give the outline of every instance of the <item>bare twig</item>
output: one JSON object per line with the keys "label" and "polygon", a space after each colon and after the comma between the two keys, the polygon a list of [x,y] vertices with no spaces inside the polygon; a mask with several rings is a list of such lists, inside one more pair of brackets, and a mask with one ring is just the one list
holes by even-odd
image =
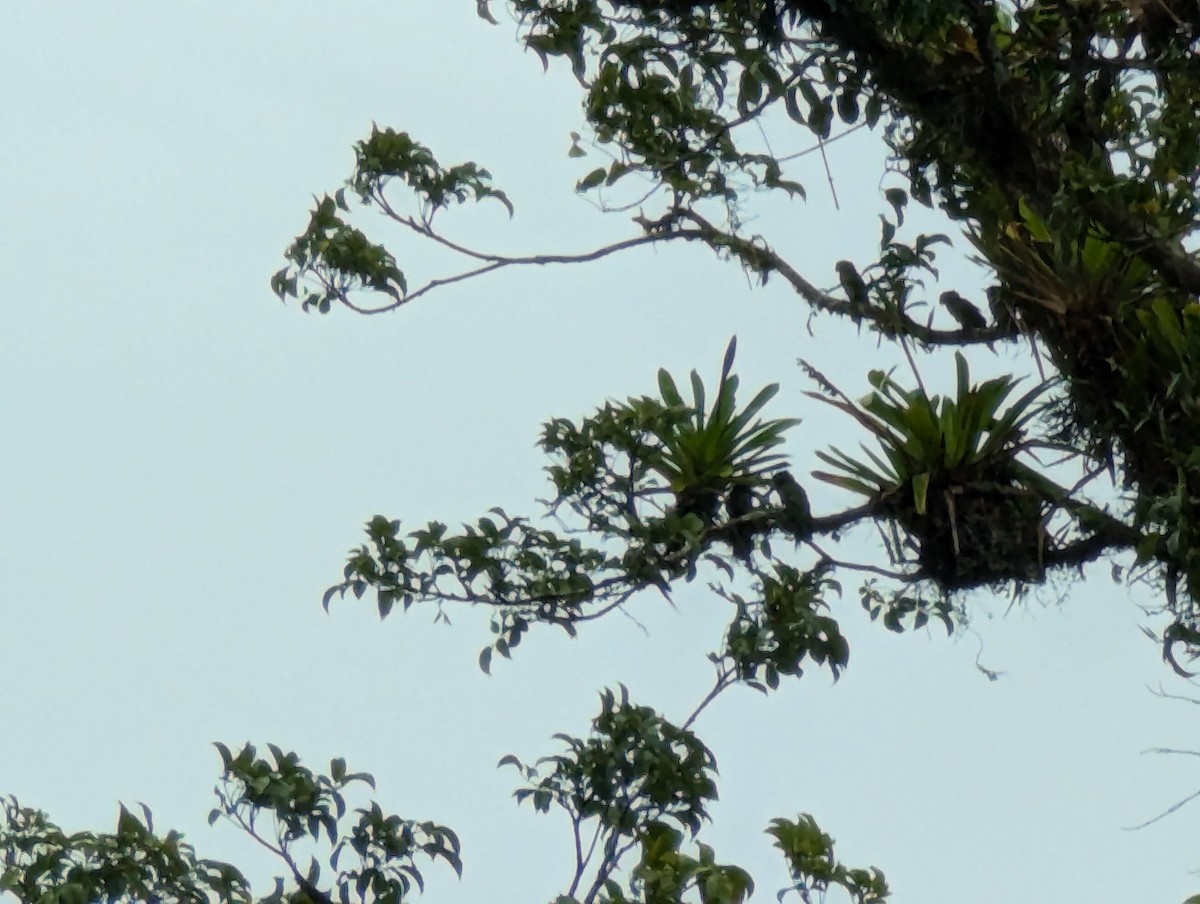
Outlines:
{"label": "bare twig", "polygon": [[1172,699],[1193,704],[1194,705],[1200,705],[1200,699],[1180,695],[1167,692],[1160,687],[1158,690],[1150,688],[1151,693],[1166,699]]}
{"label": "bare twig", "polygon": [[1153,818],[1135,826],[1125,827],[1125,831],[1136,831],[1147,827],[1161,820],[1180,809],[1188,803],[1200,796],[1199,790],[1168,808]]}
{"label": "bare twig", "polygon": [[[703,237],[697,233],[689,234],[683,230],[663,235],[643,235],[578,254],[554,254],[513,257],[494,256],[476,252],[470,254],[473,258],[490,261],[483,266],[451,276],[431,280],[421,287],[386,305],[374,308],[366,308],[353,304],[343,295],[339,300],[348,308],[362,314],[378,314],[393,311],[440,287],[458,282],[510,266],[517,266],[588,263],[631,248],[674,238],[695,239]],[[453,248],[453,243],[442,242]],[[435,234],[430,232],[429,237],[434,238]]]}
{"label": "bare twig", "polygon": [[887,578],[904,582],[915,582],[921,580],[923,576],[918,573],[914,574],[907,574],[875,566],[839,560],[831,556],[811,539],[806,543],[830,564],[836,567],[877,574]]}
{"label": "bare twig", "polygon": [[840,207],[830,166],[826,153],[825,147],[826,143],[824,139],[818,138],[818,145],[831,193],[835,209],[840,211]]}
{"label": "bare twig", "polygon": [[722,669],[718,671],[718,675],[713,687],[684,722],[681,727],[685,730],[689,728],[708,705],[721,693],[736,682],[736,673],[729,669]]}
{"label": "bare twig", "polygon": [[1159,747],[1152,748],[1142,751],[1143,754],[1151,753],[1156,754],[1170,754],[1194,756],[1200,757],[1200,751],[1186,750]]}

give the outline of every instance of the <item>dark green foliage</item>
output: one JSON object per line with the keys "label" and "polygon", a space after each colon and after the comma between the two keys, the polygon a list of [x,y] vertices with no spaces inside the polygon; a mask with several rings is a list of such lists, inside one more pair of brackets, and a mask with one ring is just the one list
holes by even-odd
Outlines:
{"label": "dark green foliage", "polygon": [[[835,449],[816,452],[833,470],[815,476],[859,495],[859,506],[817,518],[779,446],[797,418],[755,420],[778,387],[775,383],[738,407],[731,341],[711,407],[694,371],[689,402],[664,370],[655,396],[608,403],[587,418],[549,420],[541,437],[555,491],[549,509],[575,519],[556,532],[497,509],[455,533],[437,521],[402,536],[399,521],[377,516],[326,598],[375,592],[380,616],[417,604],[489,606],[495,639],[479,661],[508,655],[535,622],[573,631],[653,588],[664,596],[705,567],[752,577],[750,592],[712,585],[733,609],[713,689],[681,727],[608,691],[589,738],[559,737],[566,751],[520,767],[528,783],[516,797],[567,813],[575,833],[575,874],[557,904],[741,904],[753,883],[695,838],[716,794],[714,757],[688,728],[711,699],[740,681],[764,691],[813,662],[840,676],[850,651],[825,599],[842,567],[883,573],[861,584],[860,598],[871,619],[900,634],[938,620],[952,633],[965,617],[964,591],[1006,585],[1020,590],[1115,550],[1137,552],[1129,577],[1164,587],[1164,657],[1177,670],[1200,650],[1200,262],[1200,75],[1194,54],[1200,16],[1185,0],[1013,4],[859,0],[511,0],[525,45],[548,67],[561,59],[582,85],[584,125],[571,134],[571,157],[604,156],[583,165],[576,187],[611,209],[636,209],[634,237],[587,253],[505,257],[461,247],[437,232],[437,216],[472,199],[512,204],[476,163],[445,166],[407,133],[377,128],[355,148],[356,169],[343,188],[319,199],[271,288],[307,309],[393,310],[440,286],[513,266],[584,262],[648,243],[699,242],[762,282],[780,279],[810,306],[903,345],[917,388],[878,370],[868,374],[872,395],[857,404],[810,367],[820,398],[853,417],[879,441],[858,460]],[[385,815],[375,804],[346,813],[345,786],[369,780],[335,759],[325,777],[274,747],[271,762],[220,747],[226,769],[217,810],[281,856],[288,872],[265,902],[399,901],[423,883],[418,858],[441,859],[460,870],[458,839],[446,828]],[[199,860],[174,832],[162,838],[123,808],[115,835],[64,834],[38,813],[8,801],[0,834],[4,890],[38,904],[100,900],[249,901],[245,880],[230,866]],[[879,257],[860,266],[839,260],[835,289],[822,292],[762,236],[746,230],[756,192],[805,197],[779,147],[802,135],[819,151],[860,125],[879,130],[891,153],[881,188]],[[971,384],[964,355],[956,355],[956,394],[943,398],[926,393],[914,356],[938,347],[994,344],[1027,340],[1059,373],[1011,403],[1012,377]],[[889,894],[878,870],[846,868],[809,815],[768,828],[790,867],[793,892],[806,903],[836,886],[856,904],[878,904]],[[956,325],[945,330],[913,312],[935,294],[942,232],[901,239],[909,201],[940,210],[995,278],[986,295],[991,318],[953,289],[936,294]],[[414,288],[390,252],[347,221],[347,193],[394,224],[467,257],[467,269]],[[861,521],[877,521],[894,570],[831,560],[818,544]],[[302,872],[290,849],[299,840],[329,844],[333,880],[323,883],[318,861]],[[1052,481],[1034,450],[1051,450],[1078,479]],[[776,560],[769,544],[782,534],[796,556],[818,554],[807,566]],[[591,851],[581,842],[584,823],[598,827]],[[495,22],[487,0],[476,0],[480,16]]]}
{"label": "dark green foliage", "polygon": [[[1200,76],[1193,53],[1200,19],[1188,3],[892,3],[880,0],[512,0],[524,42],[548,68],[561,59],[583,86],[585,126],[571,135],[571,157],[605,156],[583,168],[577,186],[611,209],[637,209],[638,237],[570,260],[589,260],[638,244],[678,240],[703,243],[760,280],[782,279],[811,306],[903,344],[917,388],[881,371],[870,373],[871,397],[857,404],[809,367],[822,398],[853,417],[880,441],[861,458],[817,449],[833,470],[815,475],[860,496],[861,506],[818,518],[776,446],[792,419],[770,422],[750,445],[752,412],[775,392],[772,386],[735,416],[729,353],[712,410],[694,373],[692,403],[661,373],[658,399],[631,399],[581,421],[552,420],[543,436],[556,493],[551,505],[576,514],[591,545],[536,531],[524,522],[497,540],[429,535],[421,561],[395,535],[357,554],[336,591],[379,589],[381,613],[397,598],[486,602],[496,607],[497,650],[506,655],[531,620],[573,625],[615,609],[649,586],[665,595],[708,563],[734,578],[736,565],[754,578],[749,596],[714,585],[735,610],[710,698],[739,680],[767,689],[812,661],[840,674],[849,652],[823,597],[845,565],[891,576],[861,585],[862,605],[891,631],[922,629],[933,617],[953,631],[962,617],[966,590],[1007,586],[1019,591],[1112,551],[1137,551],[1132,579],[1160,581],[1173,622],[1163,639],[1172,665],[1176,644],[1194,653],[1200,571],[1200,417],[1197,228],[1200,224]],[[789,125],[819,149],[860,125],[879,130],[891,152],[881,190],[879,258],[861,265],[839,260],[835,288],[823,292],[745,223],[756,191],[804,197],[774,134]],[[423,213],[400,223],[438,240],[425,211],[491,191],[478,168],[444,168],[406,136],[371,137],[377,152],[350,184],[364,200],[383,205],[382,179],[405,180]],[[956,354],[957,392],[944,398],[927,394],[914,356],[936,347],[1035,341],[1059,373],[1011,403],[1012,378],[970,383],[965,357]],[[860,904],[887,896],[880,874],[838,866],[829,838],[806,817],[772,825],[803,900],[836,884]],[[713,859],[681,853],[674,828],[645,829],[642,884],[626,893],[606,879],[586,892],[586,900],[677,900]],[[985,312],[955,290],[937,291],[939,247],[953,244],[948,233],[901,238],[909,200],[942,211],[994,276]],[[829,560],[819,544],[853,523],[877,521],[894,570]],[[773,558],[770,540],[780,535],[820,557],[807,568]],[[475,276],[508,264],[565,262],[562,256],[502,259],[477,254]],[[570,580],[547,601],[528,582],[547,570]],[[933,297],[954,320],[950,330],[913,315]],[[1078,475],[1062,484],[1033,453],[1048,450]],[[436,581],[452,574],[464,590],[452,595]],[[281,294],[296,295],[295,274],[285,273]],[[334,274],[359,273],[334,254]],[[748,888],[730,872],[733,899]],[[1126,492],[1112,512],[1099,501]]]}
{"label": "dark green foliage", "polygon": [[726,530],[726,535],[735,557],[745,562],[750,560],[755,534],[755,527],[747,520],[755,509],[755,493],[751,485],[743,483],[734,485],[728,492],[725,502],[726,513],[730,523]]}
{"label": "dark green foliage", "polygon": [[441,167],[428,149],[414,140],[406,133],[375,127],[368,139],[355,145],[356,170],[349,184],[365,203],[385,203],[383,193],[391,179],[400,179],[420,198],[424,206],[423,217],[430,221],[434,213],[454,202],[461,204],[469,199],[477,201],[492,197],[502,203],[511,215],[513,208],[506,195],[491,185],[489,172],[470,162],[446,168]]}
{"label": "dark green foliage", "polygon": [[601,694],[601,711],[592,724],[592,735],[586,739],[558,735],[568,752],[542,758],[529,768],[511,755],[501,760],[501,765],[514,765],[523,772],[530,786],[515,791],[517,802],[529,800],[537,811],[547,812],[552,804],[565,810],[574,820],[598,819],[605,830],[634,836],[655,823],[673,822],[694,836],[708,818],[707,803],[717,798],[715,757],[691,732],[668,723],[651,708],[632,705],[622,685],[619,695],[607,690]]}
{"label": "dark green foliage", "polygon": [[333,197],[325,196],[313,210],[307,230],[297,238],[286,254],[290,264],[272,277],[272,288],[282,300],[298,297],[300,281],[308,277],[319,289],[307,291],[301,300],[305,310],[315,307],[322,313],[328,313],[333,302],[345,302],[351,291],[362,289],[378,290],[398,300],[407,292],[407,281],[395,260],[382,245],[372,243],[362,231],[347,224],[337,213],[338,209],[346,210],[342,192]]}
{"label": "dark green foliage", "polygon": [[887,629],[897,633],[924,628],[932,618],[938,619],[945,627],[948,635],[953,634],[956,627],[956,620],[962,612],[945,598],[928,599],[916,594],[902,590],[882,591],[878,589],[878,581],[870,578],[860,589],[861,603],[873,622],[882,616],[882,622]]}
{"label": "dark green foliage", "polygon": [[[296,755],[269,744],[272,761],[258,758],[254,747],[246,744],[236,755],[224,744],[217,744],[225,772],[216,790],[219,805],[210,813],[209,823],[225,817],[281,859],[287,875],[276,880],[273,893],[252,898],[249,885],[238,869],[218,861],[198,859],[177,831],[155,836],[150,811],[143,806],[144,822],[121,806],[115,834],[64,834],[40,812],[20,807],[14,799],[6,799],[0,829],[0,855],[4,856],[0,887],[28,904],[91,904],[95,902],[128,902],[266,904],[399,904],[425,884],[417,859],[443,860],[461,875],[459,841],[453,831],[430,822],[417,822],[385,814],[376,803],[348,812],[344,792],[357,783],[374,788],[374,780],[367,773],[348,773],[343,759],[333,759],[328,775],[311,772]],[[293,852],[298,841],[309,851],[313,843],[324,842],[329,849],[330,879],[322,881],[320,864],[315,857],[302,869]]]}
{"label": "dark green foliage", "polygon": [[[573,634],[578,624],[604,614],[650,586],[668,594],[671,581],[694,578],[701,556],[727,570],[730,566],[713,544],[727,544],[737,560],[749,561],[758,537],[774,531],[777,508],[757,505],[758,494],[766,490],[768,473],[784,460],[776,450],[795,419],[762,420],[755,417],[776,393],[777,386],[764,387],[744,408],[737,405],[738,378],[731,373],[736,345],[728,344],[716,397],[709,408],[703,382],[694,371],[691,375],[692,402],[685,402],[669,373],[658,374],[661,398],[632,398],[623,403],[610,402],[577,424],[561,417],[545,424],[540,445],[552,457],[548,472],[555,489],[551,512],[567,511],[579,520],[561,533],[535,528],[532,522],[496,509],[455,535],[438,521],[402,537],[400,522],[377,515],[367,526],[368,543],[355,551],[344,569],[344,580],[327,591],[324,602],[349,593],[361,598],[369,588],[376,593],[381,617],[419,602],[483,604],[492,609],[493,650],[506,658],[533,623],[554,624]],[[491,649],[479,660],[486,671],[491,665]]]}
{"label": "dark green foliage", "polygon": [[800,677],[806,660],[828,667],[836,679],[849,660],[849,647],[836,620],[825,613],[829,608],[823,597],[828,592],[840,593],[840,586],[829,577],[830,568],[824,564],[804,573],[790,566],[776,564],[774,575],[763,575],[756,596],[749,599],[733,592],[726,595],[736,608],[736,615],[726,637],[725,652],[738,678],[761,690],[777,688],[781,674]]}
{"label": "dark green foliage", "polygon": [[[649,708],[631,704],[623,685],[618,695],[606,690],[601,695],[601,709],[587,738],[556,735],[566,750],[526,765],[513,755],[504,756],[499,765],[517,767],[528,784],[514,792],[518,802],[530,802],[539,813],[558,807],[570,818],[576,842],[576,870],[568,894],[557,899],[558,904],[578,901],[575,895],[585,889],[583,900],[619,904],[671,904],[696,891],[705,904],[741,904],[754,888],[748,873],[736,866],[717,864],[711,846],[696,842],[696,856],[683,851],[685,835],[694,840],[708,816],[707,805],[717,797],[715,758],[688,729],[676,727]],[[624,856],[635,849],[641,854],[638,863],[622,877],[620,869]],[[579,841],[587,836],[594,839],[586,853]]]}
{"label": "dark green foliage", "polygon": [[[782,852],[788,863],[794,885],[789,889],[805,902],[811,901],[810,894],[814,892],[822,897],[829,888],[839,886],[846,892],[852,904],[879,904],[887,899],[889,890],[883,873],[876,869],[847,868],[836,860],[833,839],[821,830],[814,819],[808,814],[801,814],[796,820],[774,819],[767,832],[774,837],[776,847]],[[785,892],[781,892],[778,899],[783,902]]]}
{"label": "dark green foliage", "polygon": [[178,832],[171,831],[161,837],[154,833],[151,812],[144,807],[142,821],[122,805],[114,833],[81,832],[67,835],[39,811],[21,807],[14,798],[6,798],[0,822],[1,892],[13,895],[20,901],[41,904],[90,904],[97,901],[159,901],[163,904],[191,904],[195,902],[250,903],[250,888],[240,871],[227,864],[197,858],[193,849]]}
{"label": "dark green foliage", "polygon": [[[315,773],[300,763],[298,756],[270,744],[271,761],[257,757],[255,748],[247,743],[236,755],[225,745],[217,743],[225,772],[216,790],[219,805],[210,812],[209,822],[226,818],[283,859],[295,883],[317,904],[328,901],[397,904],[408,897],[413,888],[425,889],[417,857],[445,862],[461,875],[460,845],[454,831],[430,822],[418,822],[383,813],[377,802],[348,812],[344,793],[355,784],[376,787],[369,773],[348,773],[344,759],[331,760],[329,774]],[[294,844],[323,841],[328,845],[331,876],[323,882],[321,866],[315,856],[303,872],[293,854]],[[260,904],[294,904],[294,895],[284,893],[285,880],[279,879],[274,893],[263,899]],[[271,826],[265,833],[261,825],[264,816]],[[318,891],[322,884],[331,891]]]}

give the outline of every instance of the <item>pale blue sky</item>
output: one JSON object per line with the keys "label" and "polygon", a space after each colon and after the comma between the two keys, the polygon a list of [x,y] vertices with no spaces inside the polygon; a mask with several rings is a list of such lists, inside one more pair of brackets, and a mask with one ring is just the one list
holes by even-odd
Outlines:
{"label": "pale blue sky", "polygon": [[[146,801],[160,826],[182,829],[202,854],[238,861],[261,883],[272,865],[230,828],[205,826],[219,762],[210,742],[275,741],[317,766],[335,754],[376,775],[384,808],[452,825],[464,839],[464,880],[434,868],[428,901],[539,902],[562,891],[571,866],[566,822],[514,807],[514,774],[492,768],[504,753],[530,758],[553,751],[552,732],[585,730],[602,686],[624,680],[636,699],[680,720],[704,694],[726,611],[700,584],[680,590],[676,612],[651,593],[632,610],[650,633],[618,615],[571,640],[538,630],[488,678],[474,664],[488,637],[486,612],[456,612],[448,629],[420,610],[380,624],[367,603],[320,608],[320,599],[371,514],[459,522],[496,505],[531,514],[547,491],[534,441],[544,418],[582,415],[607,398],[652,391],[657,367],[712,374],[734,332],[745,386],[783,382],[771,413],[804,417],[788,449],[806,470],[817,446],[858,441],[833,411],[810,401],[794,359],[803,355],[858,395],[864,367],[894,364],[895,355],[842,325],[819,320],[810,339],[805,306],[778,284],[751,291],[739,270],[696,248],[645,250],[585,268],[513,271],[443,291],[384,318],[304,315],[275,301],[267,284],[313,195],[338,187],[372,122],[410,131],[446,161],[479,160],[518,206],[511,224],[498,205],[461,213],[444,224],[469,242],[515,252],[583,250],[631,233],[620,217],[603,217],[570,189],[588,165],[565,156],[580,121],[576,83],[520,51],[511,23],[488,28],[468,1],[25,4],[0,3],[0,154],[3,197],[0,494],[0,787],[72,829],[112,827],[118,801]],[[1123,832],[1197,788],[1192,760],[1138,756],[1146,746],[1198,747],[1191,710],[1146,690],[1171,678],[1140,626],[1139,598],[1096,567],[1060,607],[1051,591],[1005,615],[1007,601],[980,599],[973,610],[994,684],[976,670],[977,636],[893,635],[865,621],[850,575],[838,613],[853,647],[850,668],[837,686],[819,671],[765,699],[743,689],[725,695],[697,724],[721,764],[721,800],[706,836],[721,858],[750,867],[767,902],[786,877],[762,831],[771,817],[812,811],[850,863],[882,867],[902,904],[1179,901],[1197,889],[1196,808],[1137,833]],[[816,284],[832,284],[835,259],[866,260],[877,238],[879,146],[863,131],[830,150],[843,208],[834,212],[816,156],[798,169],[811,201],[763,208],[761,229]],[[418,281],[429,254],[395,236],[397,254]],[[969,289],[980,277],[949,256],[946,283]],[[980,373],[1019,363],[982,354]],[[815,488],[816,507],[828,511],[838,497]],[[874,549],[874,535],[860,530],[855,549]]]}

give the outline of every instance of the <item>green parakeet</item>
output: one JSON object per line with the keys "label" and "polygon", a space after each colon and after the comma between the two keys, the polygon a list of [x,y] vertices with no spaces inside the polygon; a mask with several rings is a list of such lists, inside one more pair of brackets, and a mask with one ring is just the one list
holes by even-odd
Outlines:
{"label": "green parakeet", "polygon": [[781,528],[798,540],[809,535],[812,529],[813,522],[810,505],[806,492],[788,470],[782,470],[773,475],[772,483],[779,496],[783,511],[779,523]]}
{"label": "green parakeet", "polygon": [[941,293],[939,301],[963,328],[977,330],[986,328],[987,320],[978,308],[956,291],[948,291]]}
{"label": "green parakeet", "polygon": [[[734,521],[751,513],[754,507],[754,492],[748,484],[736,484],[728,493],[725,502],[726,513],[730,521]],[[744,561],[749,559],[753,549],[753,542],[755,533],[754,526],[750,524],[731,524],[727,530],[727,537],[736,557]]]}
{"label": "green parakeet", "polygon": [[866,284],[852,263],[842,259],[835,266],[842,287],[850,301],[859,306],[865,306],[869,304],[869,294]]}

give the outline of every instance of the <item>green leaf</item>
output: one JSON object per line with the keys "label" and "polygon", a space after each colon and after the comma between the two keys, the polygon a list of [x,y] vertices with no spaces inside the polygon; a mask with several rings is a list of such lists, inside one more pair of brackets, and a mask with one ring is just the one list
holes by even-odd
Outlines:
{"label": "green leaf", "polygon": [[345,759],[340,757],[331,760],[330,765],[330,775],[334,782],[340,783],[344,780],[346,773],[346,763]]}
{"label": "green leaf", "polygon": [[607,170],[603,167],[599,167],[592,171],[577,183],[576,187],[576,191],[583,192],[591,189],[601,184],[605,179],[607,175]]}
{"label": "green leaf", "polygon": [[904,218],[904,212],[908,199],[906,192],[898,188],[891,188],[884,191],[885,198],[892,207],[896,216],[896,227],[903,226]]}
{"label": "green leaf", "polygon": [[658,372],[658,380],[660,392],[663,399],[669,406],[678,407],[682,407],[684,403],[682,398],[671,375],[665,368],[661,368]]}
{"label": "green leaf", "polygon": [[737,339],[736,335],[730,338],[724,357],[721,373],[722,384],[726,381],[732,369],[736,353]]}
{"label": "green leaf", "polygon": [[915,510],[918,515],[924,515],[926,511],[927,499],[926,500],[930,479],[930,473],[927,472],[913,476],[912,480]]}
{"label": "green leaf", "polygon": [[1019,198],[1018,203],[1018,211],[1026,228],[1035,240],[1042,243],[1048,243],[1052,241],[1049,231],[1044,223],[1027,204],[1024,198]]}

